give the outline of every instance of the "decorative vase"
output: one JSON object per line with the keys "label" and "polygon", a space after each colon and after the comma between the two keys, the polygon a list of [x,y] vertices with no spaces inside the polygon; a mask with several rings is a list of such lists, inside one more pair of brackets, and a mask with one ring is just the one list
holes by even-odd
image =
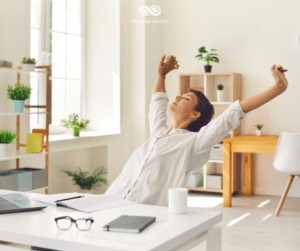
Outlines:
{"label": "decorative vase", "polygon": [[224,93],[223,90],[217,90],[217,102],[223,102],[224,99],[223,98],[224,94],[223,96]]}
{"label": "decorative vase", "polygon": [[204,66],[205,70],[206,73],[210,73],[212,68],[212,66],[210,65],[206,65]]}
{"label": "decorative vase", "polygon": [[4,144],[0,143],[0,157],[7,157],[9,155],[9,151],[10,147],[11,144]]}
{"label": "decorative vase", "polygon": [[262,135],[262,131],[260,130],[256,130],[256,134],[257,136],[261,136]]}
{"label": "decorative vase", "polygon": [[75,137],[79,137],[80,132],[80,128],[73,128],[73,136]]}
{"label": "decorative vase", "polygon": [[23,64],[22,62],[22,70],[29,71],[34,71],[35,69],[35,64]]}
{"label": "decorative vase", "polygon": [[66,134],[73,136],[73,128],[66,128]]}
{"label": "decorative vase", "polygon": [[23,113],[24,111],[25,104],[25,100],[13,100],[14,105],[14,109],[15,113]]}

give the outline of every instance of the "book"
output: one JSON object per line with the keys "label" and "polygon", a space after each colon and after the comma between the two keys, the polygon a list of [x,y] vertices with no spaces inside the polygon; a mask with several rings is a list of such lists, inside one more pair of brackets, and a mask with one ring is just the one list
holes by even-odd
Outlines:
{"label": "book", "polygon": [[103,227],[103,231],[109,231],[127,233],[133,233],[138,234],[142,232],[145,229],[156,221],[156,217],[148,216],[139,216],[125,215],[121,215],[121,216],[110,222],[104,226]]}
{"label": "book", "polygon": [[42,147],[43,135],[41,134],[29,133],[27,134],[26,143],[26,153],[38,153],[42,152],[43,145]]}
{"label": "book", "polygon": [[93,212],[107,209],[117,207],[134,203],[133,201],[130,201],[122,198],[122,197],[111,194],[102,194],[98,195],[95,195],[91,197],[86,197],[75,199],[68,200],[56,203],[57,206],[62,206],[70,208],[76,210],[89,213],[89,212]]}
{"label": "book", "polygon": [[42,140],[42,147],[41,152],[42,152],[45,145],[44,144],[44,139],[47,134],[47,130],[45,129],[32,129],[32,133],[39,133],[43,135]]}

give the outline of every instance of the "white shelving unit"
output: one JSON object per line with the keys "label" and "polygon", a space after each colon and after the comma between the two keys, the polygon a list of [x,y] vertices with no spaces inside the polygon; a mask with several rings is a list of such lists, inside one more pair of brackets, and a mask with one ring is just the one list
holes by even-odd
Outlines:
{"label": "white shelving unit", "polygon": [[[217,117],[222,113],[236,100],[241,100],[241,74],[235,73],[179,73],[179,85],[180,95],[187,93],[190,89],[194,89],[204,93],[214,107],[215,114],[212,120]],[[209,160],[203,167],[199,166],[199,172],[202,168],[203,176],[203,186],[192,188],[188,187],[189,190],[194,191],[217,192],[222,194],[223,189],[207,189],[206,182],[207,175],[216,173],[219,174],[223,173],[223,160]],[[232,183],[232,189],[233,193],[240,189],[240,154],[234,154],[232,155],[234,165],[232,167],[233,178]],[[224,101],[220,102],[217,102],[217,87],[220,83],[224,86],[223,93],[224,91]],[[231,131],[226,137],[233,137],[241,134],[241,124],[239,127]]]}
{"label": "white shelving unit", "polygon": [[[24,113],[20,114],[16,113],[12,111],[1,111],[0,116],[16,116],[16,133],[20,136],[20,117],[22,116],[26,116],[30,114],[46,114],[46,126],[45,131],[46,139],[43,148],[43,152],[39,153],[29,154],[25,152],[26,143],[20,143],[20,137],[16,139],[16,150],[12,150],[10,156],[0,157],[0,161],[11,160],[16,159],[16,169],[20,168],[20,158],[25,158],[34,157],[42,155],[46,156],[45,157],[45,167],[47,170],[47,187],[44,187],[47,195],[49,191],[49,139],[50,104],[50,66],[46,65],[44,66],[37,66],[34,71],[28,71],[22,70],[21,66],[14,68],[0,67],[0,74],[5,73],[17,73],[17,82],[20,81],[20,77],[21,73],[28,73],[26,74],[35,73],[44,73],[46,80],[46,105],[37,106],[25,105],[25,109]],[[31,108],[42,108],[47,111],[30,112],[29,109]],[[2,91],[6,92],[7,83],[4,82],[0,87]],[[11,129],[12,128],[6,128]]]}

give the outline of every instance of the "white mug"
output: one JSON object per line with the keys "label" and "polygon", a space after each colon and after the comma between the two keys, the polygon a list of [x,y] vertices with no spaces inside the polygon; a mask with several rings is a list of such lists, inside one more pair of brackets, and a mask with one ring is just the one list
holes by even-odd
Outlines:
{"label": "white mug", "polygon": [[186,188],[170,188],[168,189],[169,207],[169,213],[178,214],[183,214],[187,213],[187,205],[188,189]]}

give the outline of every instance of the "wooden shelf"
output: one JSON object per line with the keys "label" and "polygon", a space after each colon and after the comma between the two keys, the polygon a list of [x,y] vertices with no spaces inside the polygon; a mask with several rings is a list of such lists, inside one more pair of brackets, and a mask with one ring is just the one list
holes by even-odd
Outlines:
{"label": "wooden shelf", "polygon": [[7,160],[22,158],[30,157],[34,157],[38,155],[45,155],[49,153],[45,152],[39,153],[34,153],[32,154],[26,153],[25,148],[24,149],[16,150],[15,151],[11,153],[11,155],[4,157],[0,157],[0,161]]}
{"label": "wooden shelf", "polygon": [[[23,114],[26,112],[22,113],[8,112],[0,112],[0,116],[14,116]],[[29,112],[29,114],[46,114],[49,112]]]}
{"label": "wooden shelf", "polygon": [[210,160],[207,162],[214,163],[223,163],[223,160]]}
{"label": "wooden shelf", "polygon": [[45,155],[45,169],[47,169],[47,185],[45,193],[48,194],[49,192],[49,132],[50,110],[50,65],[45,65],[43,66],[36,66],[34,71],[30,71],[22,70],[20,65],[16,68],[0,67],[0,73],[5,72],[17,73],[17,81],[19,82],[21,78],[21,73],[46,73],[45,77],[46,79],[46,105],[38,105],[34,106],[30,105],[25,105],[25,108],[42,108],[47,110],[41,111],[30,112],[30,110],[25,109],[24,113],[6,112],[0,112],[0,116],[12,116],[16,116],[16,129],[17,135],[20,136],[20,130],[21,126],[20,117],[15,115],[19,115],[24,114],[30,118],[29,114],[46,114],[45,118],[46,122],[46,128],[42,130],[46,132],[42,134],[44,134],[46,139],[45,140],[43,148],[45,150],[41,153],[26,153],[26,149],[21,147],[25,147],[26,145],[20,143],[20,137],[17,137],[16,142],[16,149],[14,150],[11,149],[11,154],[8,156],[0,157],[0,161],[10,160],[15,159],[16,161],[16,169],[20,168],[20,158],[36,157],[38,155]]}
{"label": "wooden shelf", "polygon": [[[208,99],[214,108],[215,114],[212,120],[221,115],[231,104],[237,100],[241,100],[242,86],[242,77],[240,73],[225,72],[223,73],[179,73],[179,96],[188,93],[189,89],[194,89],[202,92]],[[195,188],[187,188],[190,190],[197,191],[222,193],[224,190],[214,189],[206,189],[206,185],[207,175],[211,173],[222,173],[223,160],[210,160],[203,166],[198,169],[203,168],[203,186]],[[231,185],[231,189],[233,193],[240,190],[241,168],[240,166],[241,158],[240,154],[233,154],[232,159],[232,167],[231,167],[233,176]],[[217,87],[220,83],[224,85],[223,95],[224,94],[223,102],[218,102]],[[241,125],[240,125],[229,133],[229,138],[237,136],[241,134]]]}
{"label": "wooden shelf", "polygon": [[192,187],[187,187],[188,191],[199,191],[210,192],[223,193],[223,189],[206,189],[202,187],[204,186],[198,186],[200,187],[190,188]]}
{"label": "wooden shelf", "polygon": [[36,68],[36,70],[34,71],[27,71],[20,69],[14,68],[4,67],[0,67],[0,72],[11,72],[26,73],[45,73],[47,72],[46,69],[42,69]]}

